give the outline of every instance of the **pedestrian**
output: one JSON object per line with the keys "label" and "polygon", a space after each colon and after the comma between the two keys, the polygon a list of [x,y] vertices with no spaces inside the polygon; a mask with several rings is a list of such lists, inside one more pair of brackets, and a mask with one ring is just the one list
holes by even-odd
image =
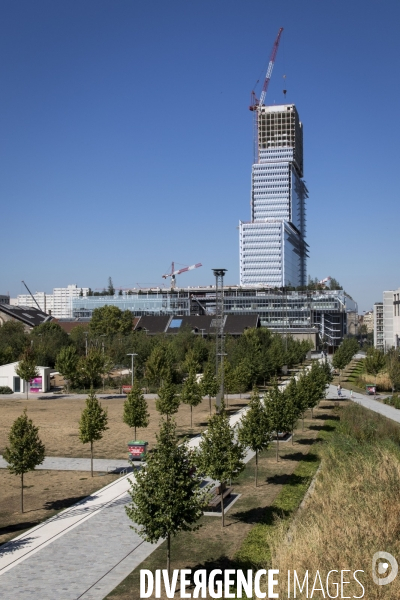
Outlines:
{"label": "pedestrian", "polygon": [[341,397],[341,386],[342,385],[338,384],[337,389],[337,393],[338,397]]}
{"label": "pedestrian", "polygon": [[350,393],[350,399],[354,398],[353,397],[353,391],[351,388]]}

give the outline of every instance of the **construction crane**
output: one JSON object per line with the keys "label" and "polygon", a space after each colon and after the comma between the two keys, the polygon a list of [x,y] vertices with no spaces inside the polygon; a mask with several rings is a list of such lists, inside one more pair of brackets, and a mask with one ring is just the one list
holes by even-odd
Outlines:
{"label": "construction crane", "polygon": [[325,285],[330,279],[331,281],[331,276],[329,276],[327,277],[322,280],[318,282],[318,285]]}
{"label": "construction crane", "polygon": [[256,148],[258,149],[258,130],[259,114],[261,109],[264,104],[275,61],[283,28],[281,27],[278,32],[278,34],[274,43],[270,59],[259,101],[257,98],[254,89],[251,93],[251,103],[249,107],[249,110],[254,112],[254,141],[255,155],[258,159],[258,151],[256,153]]}
{"label": "construction crane", "polygon": [[185,267],[178,270],[175,270],[175,264],[176,263],[172,262],[171,267],[171,273],[162,275],[163,278],[166,279],[171,276],[171,289],[174,289],[176,286],[176,276],[182,273],[201,267],[202,265],[201,263],[197,263],[188,267]]}
{"label": "construction crane", "polygon": [[30,295],[31,296],[33,300],[36,304],[40,312],[41,311],[42,313],[42,310],[37,301],[28,287],[24,281],[22,279],[22,282]]}

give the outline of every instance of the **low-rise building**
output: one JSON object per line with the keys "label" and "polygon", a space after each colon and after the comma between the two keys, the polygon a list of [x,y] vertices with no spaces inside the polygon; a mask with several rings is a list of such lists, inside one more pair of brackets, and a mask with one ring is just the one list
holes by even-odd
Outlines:
{"label": "low-rise building", "polygon": [[0,304],[0,327],[7,321],[18,321],[23,323],[26,331],[30,331],[34,327],[46,322],[51,321],[53,317],[35,308],[31,307],[7,305],[8,304]]}
{"label": "low-rise building", "polygon": [[[14,392],[19,393],[26,392],[26,388],[27,382],[23,381],[17,374],[16,372],[19,362],[15,362],[0,366],[0,387],[9,387]],[[29,386],[28,393],[35,393],[48,392],[50,389],[50,374],[52,370],[50,367],[45,367],[37,366],[38,376],[29,382]]]}

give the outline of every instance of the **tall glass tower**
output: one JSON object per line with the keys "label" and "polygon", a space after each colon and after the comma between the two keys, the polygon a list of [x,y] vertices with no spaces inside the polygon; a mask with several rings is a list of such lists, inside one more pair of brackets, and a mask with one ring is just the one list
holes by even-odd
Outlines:
{"label": "tall glass tower", "polygon": [[240,286],[262,285],[277,287],[306,285],[306,262],[308,246],[305,241],[306,234],[305,207],[308,192],[303,179],[303,129],[295,105],[262,106],[257,112],[258,126],[258,161],[252,166],[251,200],[251,222],[239,222],[240,248]]}

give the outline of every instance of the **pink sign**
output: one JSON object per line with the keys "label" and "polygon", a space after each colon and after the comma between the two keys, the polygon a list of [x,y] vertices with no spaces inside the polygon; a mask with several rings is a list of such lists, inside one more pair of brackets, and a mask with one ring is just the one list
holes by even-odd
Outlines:
{"label": "pink sign", "polygon": [[42,389],[42,377],[35,377],[37,378],[33,378],[30,382],[30,392],[35,393],[37,393],[41,391]]}

